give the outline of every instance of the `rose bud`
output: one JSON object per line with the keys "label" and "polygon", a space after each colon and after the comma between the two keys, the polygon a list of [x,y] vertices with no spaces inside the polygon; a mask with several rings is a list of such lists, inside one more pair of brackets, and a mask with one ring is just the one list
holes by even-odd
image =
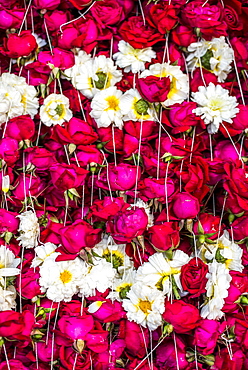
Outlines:
{"label": "rose bud", "polygon": [[4,44],[6,51],[6,55],[7,55],[11,58],[27,57],[28,56],[35,50],[38,48],[37,41],[36,43],[36,38],[32,35],[31,31],[23,31],[19,34],[21,35],[15,34],[9,34],[8,39],[4,39]]}
{"label": "rose bud", "polygon": [[136,181],[139,181],[141,174],[141,168],[130,164],[123,163],[116,165],[112,163],[108,165],[108,169],[106,168],[102,171],[96,181],[96,186],[108,190],[110,185],[111,191],[116,191],[118,190],[123,191],[128,190],[134,188]]}
{"label": "rose bud", "polygon": [[32,140],[33,137],[35,133],[35,125],[33,120],[27,115],[22,115],[24,116],[19,116],[8,121],[8,123],[6,127],[6,136],[19,141],[26,140]]}
{"label": "rose bud", "polygon": [[33,4],[35,8],[40,9],[53,10],[57,8],[60,5],[61,1],[62,0],[34,0],[34,4]]}
{"label": "rose bud", "polygon": [[91,145],[86,146],[80,145],[78,148],[77,155],[77,159],[81,167],[87,167],[87,165],[92,163],[101,165],[104,161],[104,157],[100,150],[95,147],[97,146]]}
{"label": "rose bud", "polygon": [[56,164],[51,167],[50,169],[50,173],[53,185],[56,188],[60,191],[65,191],[70,189],[79,187],[79,186],[83,185],[86,177],[89,172],[73,164],[67,165],[68,164],[63,164],[59,163],[61,164]]}
{"label": "rose bud", "polygon": [[223,229],[223,225],[220,225],[220,217],[211,215],[212,214],[205,213],[201,213],[199,216],[198,221],[195,222],[193,226],[193,231],[195,234],[200,236],[201,240],[201,241],[205,241],[206,238],[213,240],[215,240],[217,237],[222,235]]}
{"label": "rose bud", "polygon": [[180,25],[178,26],[172,30],[171,34],[173,42],[178,45],[183,47],[187,47],[192,43],[197,42],[197,37],[194,33],[192,28],[191,27],[187,27],[183,25]]}
{"label": "rose bud", "polygon": [[185,192],[181,193],[178,193],[174,198],[172,208],[173,212],[177,218],[182,219],[191,219],[195,217],[199,213],[200,209],[200,207],[198,199],[193,196],[189,193]]}
{"label": "rose bud", "polygon": [[242,240],[248,237],[248,217],[246,214],[245,216],[238,218],[232,223],[232,230],[234,239],[238,241]]}
{"label": "rose bud", "polygon": [[19,225],[19,220],[15,217],[17,217],[18,213],[8,211],[2,208],[0,210],[0,232],[1,234],[6,232],[15,233],[16,233]]}
{"label": "rose bud", "polygon": [[62,245],[63,250],[67,253],[76,254],[80,252],[84,248],[93,248],[96,244],[100,242],[101,238],[101,234],[102,230],[100,229],[94,229],[90,224],[83,220],[76,220],[73,224],[60,229],[60,238]]}
{"label": "rose bud", "polygon": [[[241,147],[239,143],[235,143],[235,148],[232,143],[228,140],[224,141],[221,141],[215,146],[214,151],[214,157],[220,159],[224,161],[234,161],[238,159],[239,159],[239,155]],[[242,149],[241,154],[241,156],[245,156],[245,152],[244,149]],[[238,150],[238,154],[237,152]]]}
{"label": "rose bud", "polygon": [[199,258],[192,258],[188,263],[182,266],[180,278],[183,290],[184,290],[190,293],[189,299],[190,298],[194,298],[199,296],[206,291],[205,287],[207,282],[206,274],[208,273],[208,266]]}
{"label": "rose bud", "polygon": [[170,86],[171,82],[169,77],[164,77],[148,76],[146,77],[137,79],[137,88],[142,97],[146,100],[152,103],[153,102],[164,102],[167,98],[167,96],[170,91]]}
{"label": "rose bud", "polygon": [[7,164],[9,166],[13,167],[17,160],[19,159],[18,142],[17,140],[7,137],[0,140],[0,158],[4,160]]}
{"label": "rose bud", "polygon": [[131,242],[135,238],[142,235],[146,229],[148,222],[148,217],[144,209],[145,208],[131,207],[131,209],[123,212],[120,211],[107,222],[107,231],[111,234],[115,241],[120,242]]}
{"label": "rose bud", "polygon": [[177,222],[166,222],[166,223],[159,225],[155,225],[149,228],[148,232],[150,241],[154,247],[157,251],[165,251],[171,248],[176,248],[179,244],[180,240],[179,229]]}
{"label": "rose bud", "polygon": [[197,327],[199,322],[200,318],[199,310],[194,306],[190,304],[188,304],[181,300],[176,300],[171,303],[170,301],[165,301],[165,311],[162,316],[165,321],[172,325],[175,332],[182,334],[188,333],[192,330]]}

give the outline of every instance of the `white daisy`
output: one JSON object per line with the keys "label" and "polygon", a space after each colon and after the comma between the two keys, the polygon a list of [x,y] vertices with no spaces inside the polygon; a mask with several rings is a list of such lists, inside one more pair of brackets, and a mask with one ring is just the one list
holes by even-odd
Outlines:
{"label": "white daisy", "polygon": [[169,77],[171,82],[170,90],[168,94],[167,99],[161,104],[165,107],[171,106],[176,103],[182,103],[188,96],[189,90],[188,79],[187,75],[182,72],[179,66],[174,66],[168,63],[161,64],[157,63],[150,66],[148,70],[143,71],[139,77],[142,78],[153,75],[157,77]]}
{"label": "white daisy", "polygon": [[40,109],[40,116],[41,120],[45,125],[49,127],[53,125],[62,125],[65,121],[69,121],[72,117],[73,115],[71,110],[69,109],[70,103],[68,98],[62,94],[50,94],[45,100],[44,98],[44,102]]}
{"label": "white daisy", "polygon": [[14,309],[16,306],[16,291],[15,287],[11,285],[12,286],[9,286],[5,289],[0,286],[0,311],[4,311]]}
{"label": "white daisy", "polygon": [[1,245],[3,246],[0,246],[0,282],[3,283],[4,281],[3,277],[9,277],[18,275],[20,273],[20,269],[16,267],[20,264],[21,259],[15,257],[14,253],[5,246]]}
{"label": "white daisy", "polygon": [[123,299],[123,307],[127,313],[127,317],[129,321],[133,321],[151,330],[157,329],[162,323],[162,315],[165,309],[164,304],[164,298],[163,293],[153,288],[147,286],[141,283],[137,283],[132,286],[130,290],[127,294],[128,299]]}
{"label": "white daisy", "polygon": [[135,49],[128,43],[123,40],[119,41],[118,46],[119,52],[118,52],[113,55],[113,59],[116,60],[116,65],[120,67],[120,68],[124,68],[124,72],[129,72],[136,73],[142,71],[144,71],[145,67],[145,62],[151,62],[152,58],[156,58],[156,54],[152,49],[151,47],[146,48],[142,49]]}
{"label": "white daisy", "polygon": [[35,213],[31,210],[24,212],[17,216],[20,220],[19,228],[18,230],[20,234],[20,235],[17,239],[22,247],[31,248],[35,248],[38,244],[38,239],[40,231],[38,220],[38,219]]}
{"label": "white daisy", "polygon": [[55,261],[55,252],[50,257],[46,258],[44,262],[40,267],[40,277],[39,282],[42,292],[46,294],[47,298],[55,302],[63,301],[67,302],[71,300],[74,294],[77,294],[79,290],[79,287],[88,271],[88,269],[84,261],[77,257],[75,260],[64,261],[58,262]]}
{"label": "white daisy", "polygon": [[127,120],[137,121],[141,121],[154,120],[154,111],[146,100],[142,98],[137,89],[129,89],[129,90],[125,92],[121,100],[120,104],[120,108],[122,112],[123,116],[123,121],[129,121]]}
{"label": "white daisy", "polygon": [[58,252],[54,253],[57,247],[56,245],[50,242],[48,242],[44,244],[36,247],[35,250],[36,255],[32,262],[31,267],[36,267],[42,264],[45,260],[47,258],[50,256],[55,253],[55,259],[60,253]]}
{"label": "white daisy", "polygon": [[206,289],[207,303],[202,307],[201,312],[201,317],[206,318],[210,320],[217,320],[221,318],[224,314],[221,310],[224,304],[224,300],[228,295],[228,289],[230,285],[232,278],[228,270],[225,265],[214,260],[213,262],[208,265],[209,271],[206,276],[208,280],[206,285]]}
{"label": "white daisy", "polygon": [[128,269],[126,273],[125,272],[121,278],[115,278],[112,285],[112,290],[107,297],[108,298],[115,300],[121,301],[128,296],[127,295],[127,294],[133,285],[136,281],[136,270],[132,269]]}
{"label": "white daisy", "polygon": [[116,90],[118,89],[114,86],[109,87],[109,88],[99,91],[94,97],[91,103],[91,110],[90,114],[92,118],[94,118],[99,128],[102,127],[108,127],[113,123],[117,128],[121,129],[123,125],[122,114],[120,107],[120,103],[123,95],[121,90]]}
{"label": "white daisy", "polygon": [[212,82],[206,87],[200,85],[197,92],[192,94],[193,98],[191,99],[200,106],[193,110],[192,112],[201,117],[204,121],[206,125],[209,125],[207,129],[210,134],[213,134],[217,132],[220,124],[224,121],[229,123],[233,123],[232,118],[236,117],[236,115],[239,111],[238,104],[236,97],[229,95],[229,91],[223,88],[219,85],[215,86]]}
{"label": "white daisy", "polygon": [[84,279],[83,279],[79,285],[79,289],[80,295],[88,297],[88,296],[92,296],[96,294],[96,290],[103,293],[107,290],[105,289],[111,288],[112,284],[113,284],[113,280],[116,274],[116,269],[112,267],[111,263],[102,258],[97,258],[93,261],[94,265],[88,267],[88,272]]}
{"label": "white daisy", "polygon": [[75,59],[75,63],[73,67],[69,68],[64,71],[65,76],[69,79],[71,79],[72,86],[73,85],[76,89],[76,80],[77,76],[79,76],[81,72],[81,67],[84,67],[87,62],[91,60],[91,55],[86,53],[85,51],[78,49],[76,49]]}
{"label": "white daisy", "polygon": [[206,250],[204,257],[208,260],[215,258],[217,262],[224,263],[227,269],[241,272],[243,271],[242,258],[243,251],[241,247],[237,244],[230,240],[229,232],[225,230],[222,236],[218,239],[217,244],[208,245],[208,250]]}
{"label": "white daisy", "polygon": [[166,294],[170,297],[172,294],[173,285],[174,283],[181,293],[183,291],[180,279],[181,267],[187,263],[190,259],[187,254],[180,250],[176,250],[173,255],[172,261],[167,258],[162,253],[158,252],[149,257],[148,261],[138,268],[136,279],[146,285],[156,288]]}
{"label": "white daisy", "polygon": [[92,252],[103,258],[108,262],[110,262],[115,269],[120,273],[121,273],[132,266],[132,263],[125,251],[126,245],[127,244],[116,244],[111,236],[105,235],[101,242],[96,245],[92,250]]}
{"label": "white daisy", "polygon": [[114,85],[121,80],[122,76],[122,72],[118,70],[111,58],[107,58],[104,54],[99,56],[92,59],[88,60],[85,64],[80,67],[79,72],[75,78],[75,88],[79,90],[83,95],[90,99],[98,92],[109,87]]}
{"label": "white daisy", "polygon": [[189,54],[186,59],[188,63],[189,70],[192,71],[197,67],[201,66],[215,74],[218,78],[218,82],[224,82],[230,72],[232,68],[231,65],[233,61],[233,51],[230,47],[225,41],[225,37],[221,36],[220,38],[214,38],[210,41],[202,40],[198,42],[190,44],[188,48]]}

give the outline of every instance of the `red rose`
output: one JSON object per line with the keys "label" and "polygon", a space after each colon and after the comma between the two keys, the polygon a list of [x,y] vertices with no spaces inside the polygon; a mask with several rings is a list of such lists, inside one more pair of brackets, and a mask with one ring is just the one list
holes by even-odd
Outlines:
{"label": "red rose", "polygon": [[83,220],[77,220],[72,224],[61,229],[60,230],[60,237],[63,249],[66,253],[75,254],[79,253],[81,249],[86,248],[84,247],[90,248],[94,247],[98,243],[99,243],[101,239],[101,235],[102,229],[94,229],[90,224]]}
{"label": "red rose", "polygon": [[26,157],[25,156],[26,164],[26,165],[31,164],[35,166],[37,171],[42,171],[47,170],[53,165],[56,163],[55,154],[46,149],[38,147],[31,147],[24,150]]}
{"label": "red rose", "polygon": [[245,238],[248,238],[248,217],[246,214],[245,216],[238,218],[232,223],[232,228],[233,236],[235,240],[239,241]]}
{"label": "red rose", "polygon": [[200,210],[199,200],[190,194],[191,193],[184,192],[175,195],[174,199],[173,197],[173,202],[172,209],[175,216],[180,219],[191,219],[196,217]]}
{"label": "red rose", "polygon": [[242,18],[240,17],[242,13],[242,5],[239,1],[233,0],[225,0],[224,9],[224,19],[229,29],[239,31],[243,29],[243,25]]}
{"label": "red rose", "polygon": [[191,43],[196,42],[197,42],[197,37],[194,33],[192,28],[182,25],[180,25],[173,29],[171,33],[173,42],[178,45],[184,47],[188,47]]}
{"label": "red rose", "polygon": [[[31,299],[39,295],[42,295],[40,288],[39,282],[40,274],[32,268],[31,269],[29,265],[25,272],[24,274],[23,272],[20,280],[20,274],[17,278],[17,280],[16,287],[17,285],[17,290],[22,296],[23,297],[27,299]],[[20,287],[20,283],[21,281],[21,285]]]}
{"label": "red rose", "polygon": [[[186,102],[186,101],[180,104],[175,104],[173,105],[173,109],[169,110],[168,114],[169,122],[173,128],[172,131],[173,134],[177,134],[181,132],[184,132],[188,130],[193,126],[196,126],[199,122],[201,117],[197,117],[192,111],[193,109],[197,108],[197,104],[193,102]],[[167,112],[163,112],[164,116]]]}
{"label": "red rose", "polygon": [[101,28],[105,28],[106,26],[113,25],[118,23],[122,20],[124,19],[123,7],[119,5],[118,1],[116,0],[104,0],[102,1],[96,2],[96,3],[90,10],[91,13],[93,17]]}
{"label": "red rose", "polygon": [[24,140],[32,140],[33,137],[35,133],[35,125],[33,120],[27,115],[22,115],[24,116],[19,116],[8,121],[8,123],[6,127],[6,136],[14,139],[19,141]]}
{"label": "red rose", "polygon": [[128,21],[124,21],[120,27],[119,32],[124,41],[128,42],[132,47],[140,49],[146,48],[153,45],[158,42],[164,40],[163,36],[147,24],[145,26],[144,24],[142,16],[133,16],[128,19]]}
{"label": "red rose", "polygon": [[187,333],[197,327],[199,322],[200,318],[199,310],[194,306],[190,304],[188,304],[181,300],[177,300],[172,303],[169,301],[165,301],[165,311],[162,316],[165,321],[172,325],[175,332],[180,334]]}
{"label": "red rose", "polygon": [[148,232],[149,234],[150,241],[156,250],[161,251],[165,251],[171,248],[176,248],[180,242],[179,227],[177,223],[178,222],[166,222],[166,223],[159,225],[155,225],[151,227],[150,227]]}
{"label": "red rose", "polygon": [[38,46],[36,42],[36,38],[32,35],[31,31],[23,31],[19,34],[21,35],[15,34],[10,34],[7,40],[5,38],[4,43],[4,44],[6,51],[5,53],[11,58],[16,58],[29,56]]}
{"label": "red rose", "polygon": [[169,77],[162,77],[162,78],[154,76],[148,76],[146,77],[137,79],[137,88],[141,95],[144,99],[149,101],[150,102],[164,102],[167,98],[167,96],[170,91],[170,86],[171,82]]}
{"label": "red rose", "polygon": [[70,3],[75,7],[80,10],[81,9],[86,6],[89,6],[92,2],[92,0],[69,0]]}
{"label": "red rose", "polygon": [[176,8],[173,5],[169,4],[165,1],[164,1],[154,5],[150,8],[149,15],[147,19],[150,24],[154,27],[157,28],[160,33],[164,35],[165,34],[173,28],[176,24],[178,20]]}
{"label": "red rose", "polygon": [[206,275],[208,271],[208,266],[199,258],[192,258],[188,263],[182,266],[181,271],[181,275],[180,277],[183,289],[183,290],[187,291],[191,294],[190,298],[194,298],[199,296],[207,290],[205,288],[207,281]]}
{"label": "red rose", "polygon": [[50,169],[51,178],[54,186],[60,191],[64,191],[68,190],[72,188],[76,188],[84,184],[85,179],[89,171],[87,171],[73,164],[69,165],[64,164],[60,163],[62,164],[57,164],[53,165]]}

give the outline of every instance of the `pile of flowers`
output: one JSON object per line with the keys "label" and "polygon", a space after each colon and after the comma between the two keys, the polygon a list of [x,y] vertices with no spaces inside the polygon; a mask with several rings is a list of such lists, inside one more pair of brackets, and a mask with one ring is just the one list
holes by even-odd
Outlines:
{"label": "pile of flowers", "polygon": [[139,370],[246,370],[248,366],[248,166],[248,2],[244,0],[156,0],[27,0],[0,0],[0,170],[1,207],[0,212],[0,370],[112,370],[116,369]]}

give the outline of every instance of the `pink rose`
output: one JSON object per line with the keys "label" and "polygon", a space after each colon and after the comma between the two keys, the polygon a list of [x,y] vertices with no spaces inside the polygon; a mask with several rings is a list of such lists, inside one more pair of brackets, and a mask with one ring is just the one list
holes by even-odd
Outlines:
{"label": "pink rose", "polygon": [[14,197],[21,201],[22,201],[26,198],[24,197],[36,196],[41,193],[44,189],[45,188],[45,184],[44,180],[41,180],[37,175],[32,177],[28,174],[25,175],[25,181],[23,174],[20,174],[15,184],[14,183],[15,188],[13,192]]}
{"label": "pink rose", "polygon": [[13,167],[17,160],[19,159],[18,142],[17,140],[7,137],[0,140],[0,158],[4,160],[7,164],[9,166]]}
{"label": "pink rose", "polygon": [[47,170],[53,165],[56,163],[55,155],[51,152],[44,148],[42,148],[34,146],[35,147],[31,147],[24,150],[25,154],[25,157],[26,165],[31,164],[36,167],[37,172]]}
{"label": "pink rose", "polygon": [[[234,161],[238,159],[239,159],[239,154],[238,156],[237,150],[240,154],[240,151],[241,147],[239,143],[235,143],[236,151],[232,143],[228,140],[222,140],[224,141],[219,141],[217,145],[215,146],[214,151],[214,157],[220,159],[224,161]],[[245,156],[245,152],[244,149],[242,149],[241,154],[241,156]]]}
{"label": "pink rose", "polygon": [[144,99],[150,102],[164,102],[167,98],[167,96],[170,91],[170,85],[171,83],[169,77],[162,77],[162,78],[154,76],[148,76],[144,78],[138,78],[137,81],[137,88]]}
{"label": "pink rose", "polygon": [[[198,221],[194,222],[193,230],[196,235],[203,235],[208,234],[205,236],[209,239],[216,239],[217,237],[222,235],[223,231],[223,225],[220,225],[220,217],[211,215],[212,214],[205,213],[201,213],[199,216]],[[214,235],[209,235],[212,234]]]}
{"label": "pink rose", "polygon": [[60,318],[58,322],[58,326],[61,333],[67,335],[70,339],[75,340],[80,339],[85,340],[88,333],[93,329],[94,325],[94,321],[91,315],[90,315],[83,314],[83,315],[74,317],[65,315]]}
{"label": "pink rose", "polygon": [[175,104],[172,109],[168,112],[169,123],[171,123],[172,127],[174,127],[172,131],[173,134],[175,134],[189,130],[191,127],[195,126],[199,123],[200,119],[191,111],[197,107],[197,104],[193,102],[184,102],[180,104]]}
{"label": "pink rose", "polygon": [[[8,10],[8,9],[1,8],[0,11],[0,28],[2,29],[19,28],[21,24],[25,13],[25,9],[12,9]],[[7,0],[8,5],[11,3]]]}
{"label": "pink rose", "polygon": [[34,0],[34,4],[33,5],[38,9],[42,9],[53,10],[57,8],[60,4],[61,0]]}
{"label": "pink rose", "polygon": [[123,212],[120,211],[107,222],[107,227],[106,231],[110,233],[116,242],[129,242],[136,237],[141,236],[144,232],[147,226],[148,222],[148,217],[144,209],[136,207],[136,208],[132,207],[130,210],[126,210]]}
{"label": "pink rose", "polygon": [[177,218],[182,219],[188,219],[195,218],[198,213],[199,213],[200,209],[200,207],[198,199],[191,195],[190,193],[182,192],[183,193],[179,193],[174,197],[173,202],[172,208],[173,212]]}
{"label": "pink rose", "polygon": [[[88,164],[93,163],[102,165],[104,160],[104,157],[100,150],[96,148],[97,147],[93,145],[89,145],[85,146],[81,145],[78,148],[77,155],[77,159],[81,167],[87,167]],[[76,162],[76,160],[75,160],[72,162]]]}
{"label": "pink rose", "polygon": [[17,212],[11,212],[1,208],[0,211],[0,232],[1,234],[7,232],[16,233],[19,225],[19,221],[18,218],[16,218],[18,214]]}
{"label": "pink rose", "polygon": [[164,179],[161,179],[149,178],[148,177],[143,180],[139,182],[139,184],[138,188],[141,194],[147,198],[147,200],[150,199],[158,198],[162,203],[166,202],[166,197],[168,198],[174,193],[175,189],[175,185],[172,179],[168,178],[166,184]]}
{"label": "pink rose", "polygon": [[158,369],[162,369],[171,370],[177,369],[177,361],[180,368],[178,369],[183,370],[188,366],[188,362],[186,358],[186,347],[184,342],[181,337],[177,335],[178,336],[175,336],[177,352],[176,353],[174,341],[172,338],[165,338],[161,344],[159,346],[156,351],[156,364],[158,367]]}
{"label": "pink rose", "polygon": [[50,51],[43,51],[38,54],[38,61],[42,63],[47,65],[49,63],[53,65],[55,67],[59,68],[63,70],[70,68],[75,64],[75,59],[74,55],[71,51],[65,50],[58,48],[53,48],[53,53],[52,55]]}
{"label": "pink rose", "polygon": [[214,351],[217,341],[219,337],[223,332],[225,330],[226,324],[225,322],[221,323],[214,320],[213,320],[204,319],[200,321],[199,326],[195,329],[194,338],[193,344],[197,346],[197,350],[205,356],[210,354]]}

